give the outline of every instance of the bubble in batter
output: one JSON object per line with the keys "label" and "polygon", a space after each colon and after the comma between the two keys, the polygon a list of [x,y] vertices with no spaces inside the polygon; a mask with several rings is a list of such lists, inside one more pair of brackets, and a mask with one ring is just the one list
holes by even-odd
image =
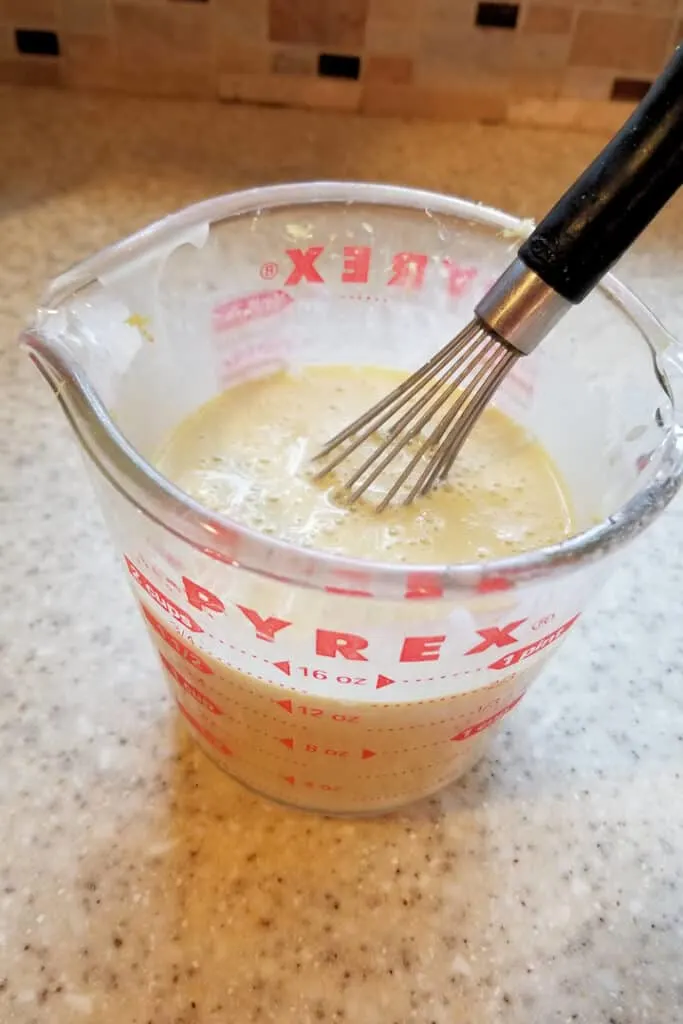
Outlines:
{"label": "bubble in batter", "polygon": [[[157,460],[158,469],[205,507],[268,535],[299,545],[376,561],[423,564],[457,564],[507,556],[560,541],[572,533],[571,504],[557,469],[543,448],[498,409],[487,408],[451,470],[447,484],[407,506],[391,506],[378,516],[373,507],[388,485],[384,475],[367,492],[366,501],[347,509],[334,496],[342,477],[314,481],[310,459],[328,438],[394,388],[406,375],[383,367],[309,366],[295,373],[283,372],[241,384],[220,394],[183,421],[166,443]],[[349,475],[349,465],[342,465],[339,472]]]}

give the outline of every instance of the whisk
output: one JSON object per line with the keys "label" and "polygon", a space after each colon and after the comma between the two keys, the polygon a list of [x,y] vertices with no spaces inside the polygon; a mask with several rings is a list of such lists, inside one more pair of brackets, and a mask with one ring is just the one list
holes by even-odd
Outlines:
{"label": "whisk", "polygon": [[[681,46],[623,127],[561,198],[521,246],[516,257],[474,309],[474,319],[456,337],[387,396],[329,440],[315,458],[324,462],[315,477],[325,477],[358,451],[362,459],[337,490],[347,505],[356,502],[377,478],[391,467],[392,477],[376,508],[382,512],[398,495],[406,505],[445,479],[477,420],[516,361],[532,352],[567,312],[584,299],[683,183],[683,50]],[[362,458],[369,443],[372,452]]]}

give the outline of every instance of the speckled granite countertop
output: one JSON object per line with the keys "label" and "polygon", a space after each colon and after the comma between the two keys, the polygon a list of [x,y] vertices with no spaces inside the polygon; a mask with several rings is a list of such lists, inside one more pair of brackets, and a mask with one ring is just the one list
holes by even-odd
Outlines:
{"label": "speckled granite countertop", "polygon": [[[222,776],[189,744],[174,715],[86,481],[79,454],[51,395],[14,344],[17,331],[45,279],[74,260],[165,212],[209,194],[276,179],[340,176],[394,180],[461,193],[526,214],[538,214],[597,148],[598,138],[490,127],[412,125],[289,112],[158,103],[0,90],[0,507],[0,767],[0,1019],[6,1024],[97,1022],[101,1024],[246,1024],[252,1022],[355,1024],[637,1024],[683,1020],[683,643],[679,612],[683,581],[683,519],[678,504],[628,553],[606,590],[497,740],[492,755],[461,783],[434,800],[383,820],[355,822],[320,819],[269,805]],[[671,208],[629,261],[624,274],[673,328],[683,335],[680,289],[683,203]],[[555,689],[552,715],[543,709],[543,687]]]}

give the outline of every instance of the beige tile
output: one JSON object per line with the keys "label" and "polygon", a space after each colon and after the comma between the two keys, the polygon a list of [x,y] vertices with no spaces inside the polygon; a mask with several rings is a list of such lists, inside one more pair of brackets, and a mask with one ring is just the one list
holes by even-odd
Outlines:
{"label": "beige tile", "polygon": [[579,131],[594,131],[614,133],[620,128],[629,112],[629,105],[609,102],[589,102],[578,100],[562,99],[549,101],[540,99],[522,99],[509,103],[508,119],[511,124],[524,127],[563,128]]}
{"label": "beige tile", "polygon": [[516,33],[501,29],[483,29],[475,27],[473,13],[457,6],[448,20],[424,17],[417,28],[420,53],[427,56],[449,54],[451,60],[456,60],[463,53],[462,46],[475,46],[480,53],[490,47],[497,50],[502,43],[507,47],[512,47]]}
{"label": "beige tile", "polygon": [[418,66],[414,72],[414,87],[421,90],[431,90],[437,93],[464,94],[504,95],[509,86],[512,70],[486,70],[479,68],[455,68],[437,64],[431,64],[427,66]]}
{"label": "beige tile", "polygon": [[563,69],[567,66],[572,39],[568,36],[551,35],[547,34],[529,35],[521,34],[514,39],[513,65],[516,71],[526,72],[531,71],[545,72]]}
{"label": "beige tile", "polygon": [[418,10],[424,10],[425,0],[369,0],[368,18],[384,21],[403,22],[414,21]]}
{"label": "beige tile", "polygon": [[[369,0],[324,0],[324,5],[327,9],[326,22],[327,35],[326,44],[341,48],[362,49],[365,43],[365,33],[367,21]],[[322,0],[313,0],[318,4]]]}
{"label": "beige tile", "polygon": [[279,74],[316,75],[317,71],[318,50],[305,47],[291,46],[287,47],[280,47],[271,54],[270,68],[274,73]]}
{"label": "beige tile", "polygon": [[32,58],[24,57],[19,59],[0,61],[0,82],[22,85],[54,87],[62,85],[62,69],[60,60],[41,57]]}
{"label": "beige tile", "polygon": [[580,4],[582,8],[594,10],[610,10],[649,15],[672,14],[681,6],[679,0],[581,0]]}
{"label": "beige tile", "polygon": [[572,30],[575,8],[568,6],[556,6],[537,3],[531,3],[526,7],[521,26],[522,32],[536,34],[553,34],[566,35]]}
{"label": "beige tile", "polygon": [[376,85],[368,84],[363,91],[361,109],[366,114],[380,116],[399,116],[451,121],[474,120],[495,123],[505,120],[508,100],[503,93],[477,91],[452,88],[420,87],[408,85]]}
{"label": "beige tile", "polygon": [[207,56],[211,51],[212,37],[209,5],[199,4],[174,4],[168,3],[164,6],[135,4],[128,2],[116,2],[113,8],[114,27],[119,48],[131,60],[143,60],[149,56],[171,53],[184,57],[191,56]]}
{"label": "beige tile", "polygon": [[563,76],[562,95],[568,98],[603,101],[609,99],[614,76],[613,72],[600,69],[571,67],[566,69]]}
{"label": "beige tile", "polygon": [[216,95],[217,89],[216,77],[213,68],[201,62],[189,60],[167,60],[157,56],[149,57],[145,60],[133,60],[119,53],[118,70],[118,86],[121,91],[133,94],[167,97],[190,98],[206,98]]}
{"label": "beige tile", "polygon": [[0,22],[4,22],[15,27],[40,28],[52,28],[56,24],[58,11],[57,0],[0,0]]}
{"label": "beige tile", "polygon": [[369,54],[364,60],[364,79],[368,82],[380,82],[407,83],[411,81],[413,76],[413,62],[411,58],[405,55]]}
{"label": "beige tile", "polygon": [[397,53],[410,54],[416,53],[420,47],[420,38],[416,22],[410,21],[403,21],[381,20],[373,16],[367,21],[365,45],[367,51],[378,54],[393,54]]}
{"label": "beige tile", "polygon": [[61,24],[68,32],[98,34],[103,35],[112,29],[109,17],[109,5],[108,0],[61,0]]}
{"label": "beige tile", "polygon": [[309,44],[332,47],[341,50],[349,49],[353,51],[360,49],[364,46],[368,6],[368,0],[269,0],[269,37],[274,42]]}
{"label": "beige tile", "polygon": [[563,84],[563,72],[561,68],[554,71],[544,71],[512,72],[508,84],[509,94],[515,98],[532,97],[550,99],[560,96]]}
{"label": "beige tile", "polygon": [[458,24],[469,27],[475,24],[477,0],[419,0],[415,5],[418,16],[422,23],[439,23],[446,31],[449,25]]}
{"label": "beige tile", "polygon": [[119,71],[116,53],[110,38],[89,33],[68,33],[64,35],[63,48],[64,82],[71,87],[87,89],[116,89],[119,84]]}
{"label": "beige tile", "polygon": [[452,30],[449,34],[431,35],[429,49],[421,50],[420,67],[426,69],[432,64],[436,70],[447,68],[459,73],[466,69],[478,73],[506,72],[514,65],[515,53],[515,37],[510,31],[493,29],[484,31],[474,28]]}
{"label": "beige tile", "polygon": [[226,100],[260,103],[269,105],[303,107],[344,111],[353,111],[359,108],[360,100],[360,82],[313,78],[308,76],[282,75],[271,74],[260,76],[221,76],[219,80],[219,96]]}
{"label": "beige tile", "polygon": [[665,18],[617,12],[581,11],[578,15],[570,57],[570,64],[590,67],[611,68],[626,71],[655,72],[660,69],[668,53],[671,34],[671,22]]}
{"label": "beige tile", "polygon": [[268,0],[209,0],[209,5],[212,9],[214,20],[215,30],[219,38],[228,38],[240,42],[248,42],[254,45],[266,45],[268,38]]}
{"label": "beige tile", "polygon": [[253,73],[260,74],[267,72],[270,60],[270,55],[265,45],[248,44],[233,40],[229,37],[222,37],[216,41],[217,54],[216,63],[220,72],[231,74]]}

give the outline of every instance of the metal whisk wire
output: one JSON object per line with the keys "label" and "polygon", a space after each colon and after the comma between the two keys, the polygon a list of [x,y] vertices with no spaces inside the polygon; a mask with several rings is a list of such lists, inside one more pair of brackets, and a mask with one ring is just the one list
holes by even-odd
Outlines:
{"label": "metal whisk wire", "polygon": [[[404,504],[425,493],[447,474],[482,411],[519,356],[528,356],[561,320],[571,306],[581,303],[683,183],[683,49],[681,45],[625,124],[558,201],[518,249],[517,255],[474,308],[475,319],[437,354],[384,399],[329,441],[316,458],[336,453],[317,475],[324,477],[387,424],[388,431],[343,487],[349,502],[357,500],[410,442],[418,442],[377,506],[381,512],[403,488],[409,488]],[[427,437],[421,432],[439,414]]]}
{"label": "metal whisk wire", "polygon": [[[416,450],[405,467],[378,504],[377,511],[383,511],[422,463],[424,468],[404,499],[406,505],[421,493],[426,493],[438,478],[445,476],[483,407],[519,353],[509,348],[485,330],[476,319],[430,360],[359,418],[332,438],[317,455],[318,460],[335,451],[336,455],[316,473],[317,479],[326,476],[384,426],[390,424],[387,434],[343,485],[342,490],[347,503],[352,504],[360,498],[400,452],[417,439],[421,438]],[[445,408],[445,414],[426,437],[422,436],[423,429]]]}

